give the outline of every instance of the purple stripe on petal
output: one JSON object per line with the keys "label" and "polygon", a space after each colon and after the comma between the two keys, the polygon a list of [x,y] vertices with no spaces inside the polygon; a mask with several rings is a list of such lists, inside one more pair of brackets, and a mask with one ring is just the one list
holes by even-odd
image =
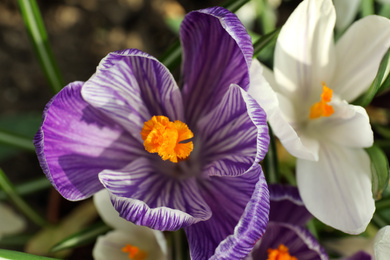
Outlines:
{"label": "purple stripe on petal", "polygon": [[212,211],[212,217],[208,220],[185,228],[191,252],[191,258],[195,260],[202,259],[241,259],[247,255],[252,249],[256,241],[261,237],[265,230],[268,220],[269,200],[267,186],[261,168],[258,164],[245,174],[238,177],[210,177],[209,181],[200,183],[202,194]]}
{"label": "purple stripe on petal", "polygon": [[290,224],[304,226],[306,223],[312,216],[306,208],[303,203],[299,195],[298,189],[296,187],[292,186],[276,184],[269,185],[270,197],[270,206],[271,204],[269,220],[271,221],[288,223]]}
{"label": "purple stripe on petal", "polygon": [[269,221],[266,231],[262,238],[258,243],[252,253],[253,259],[267,259],[268,254],[267,251],[269,248],[276,249],[282,244],[286,246],[289,250],[290,255],[295,257],[300,260],[327,260],[328,257],[325,251],[310,233],[305,229],[301,227],[283,223]]}
{"label": "purple stripe on petal", "polygon": [[[235,15],[225,9],[219,7],[198,11],[194,11],[186,15],[180,29],[180,33],[183,49],[183,61],[182,65],[183,83],[183,98],[186,105],[186,115],[189,122],[195,123],[200,118],[211,111],[219,102],[223,97],[231,83],[237,84],[243,88],[247,88],[249,81],[249,67],[253,52],[250,36],[246,32],[244,27]],[[190,128],[194,127],[190,123]]]}
{"label": "purple stripe on petal", "polygon": [[[206,152],[203,154],[206,165],[202,172],[208,176],[221,176],[225,175],[234,176],[241,175],[251,167],[255,161],[257,150],[256,127],[248,114],[247,106],[242,96],[241,89],[237,86],[232,85],[216,108],[215,108],[198,122],[197,127],[198,132],[202,139],[202,150]],[[265,116],[264,123],[266,125]]]}
{"label": "purple stripe on petal", "polygon": [[85,84],[82,90],[82,95],[85,100],[92,105],[105,113],[127,129],[132,134],[142,142],[140,133],[144,123],[150,119],[153,115],[164,115],[170,118],[171,121],[176,120],[184,121],[184,114],[182,100],[180,91],[170,72],[158,61],[154,58],[138,50],[124,50],[108,54],[101,62],[96,72]]}
{"label": "purple stripe on petal", "polygon": [[44,172],[55,188],[66,198],[70,200],[80,200],[88,197],[103,188],[98,178],[98,173],[105,169],[118,169],[126,165],[133,159],[146,153],[140,143],[124,131],[124,129],[100,112],[92,107],[82,99],[80,92],[83,82],[75,82],[68,85],[49,102],[44,111],[42,124],[34,139],[39,161]]}
{"label": "purple stripe on petal", "polygon": [[120,170],[114,171],[103,171],[98,175],[101,181],[111,194],[111,199],[120,216],[136,224],[147,226],[154,229],[161,230],[177,230],[181,228],[210,218],[211,212],[208,206],[201,196],[197,186],[195,178],[190,178],[184,179],[174,178],[163,173],[149,160],[144,158],[139,158]]}

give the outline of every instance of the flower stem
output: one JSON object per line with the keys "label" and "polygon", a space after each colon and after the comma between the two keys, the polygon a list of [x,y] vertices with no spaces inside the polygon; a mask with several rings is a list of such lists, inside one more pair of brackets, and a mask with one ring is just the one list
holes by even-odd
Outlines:
{"label": "flower stem", "polygon": [[269,125],[269,130],[270,140],[268,152],[264,159],[264,170],[267,182],[270,183],[279,183],[280,178],[277,154],[276,146],[275,141],[271,127]]}

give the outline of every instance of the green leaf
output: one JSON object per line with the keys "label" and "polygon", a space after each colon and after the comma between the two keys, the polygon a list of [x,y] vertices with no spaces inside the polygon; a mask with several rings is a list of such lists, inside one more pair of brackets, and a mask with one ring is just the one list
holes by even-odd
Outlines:
{"label": "green leaf", "polygon": [[[98,217],[98,214],[94,205],[92,201],[89,200],[84,202],[76,208],[69,213],[66,217],[62,219],[58,225],[46,227],[36,234],[27,244],[25,248],[26,252],[42,255],[47,254],[53,246],[62,241],[66,238],[82,230]],[[59,257],[63,257],[70,253],[69,251],[62,251],[54,254],[54,256]]]}
{"label": "green leaf", "polygon": [[39,256],[34,255],[21,252],[8,250],[2,249],[0,249],[0,259],[19,260],[60,260],[57,258],[51,258]]}
{"label": "green leaf", "polygon": [[1,129],[0,130],[0,144],[17,148],[33,152],[35,152],[35,148],[33,144],[33,140],[29,138]]}
{"label": "green leaf", "polygon": [[76,233],[66,238],[54,246],[50,249],[50,252],[57,252],[62,250],[69,249],[84,245],[92,242],[95,241],[98,236],[104,234],[112,229],[112,228],[108,226],[103,222],[99,222]]}
{"label": "green leaf", "polygon": [[6,194],[17,208],[27,217],[36,224],[40,226],[48,226],[48,225],[47,221],[43,218],[30,206],[24,201],[16,191],[15,187],[13,185],[3,171],[0,168],[0,187]]}
{"label": "green leaf", "polygon": [[270,46],[275,43],[280,31],[280,29],[277,29],[273,31],[260,37],[254,44],[254,57],[256,57],[260,54],[262,50],[269,46]]}
{"label": "green leaf", "polygon": [[[37,192],[38,191],[52,187],[52,186],[49,180],[45,177],[39,177],[41,178],[34,179],[24,183],[16,185],[14,187],[17,194],[21,196],[26,195]],[[7,195],[4,191],[0,190],[0,201],[6,199]]]}
{"label": "green leaf", "polygon": [[359,105],[364,107],[368,105],[372,100],[378,92],[379,90],[382,91],[384,90],[381,86],[384,80],[388,73],[388,69],[390,58],[390,47],[389,49],[386,53],[382,59],[376,76],[368,91],[353,102],[354,104]]}
{"label": "green leaf", "polygon": [[362,17],[375,14],[375,11],[374,0],[362,0],[361,3],[360,8]]}
{"label": "green leaf", "polygon": [[18,0],[19,7],[29,35],[35,51],[37,56],[46,78],[48,80],[49,84],[55,94],[63,88],[63,80],[49,45],[48,38],[46,31],[39,9],[35,0]]}
{"label": "green leaf", "polygon": [[223,4],[222,6],[227,9],[234,13],[235,12],[236,12],[244,5],[250,1],[251,0],[230,0]]}
{"label": "green leaf", "polygon": [[379,200],[382,196],[383,192],[387,186],[389,181],[389,166],[387,158],[385,154],[379,147],[374,144],[372,147],[366,149],[371,161],[372,183],[372,188],[374,199]]}

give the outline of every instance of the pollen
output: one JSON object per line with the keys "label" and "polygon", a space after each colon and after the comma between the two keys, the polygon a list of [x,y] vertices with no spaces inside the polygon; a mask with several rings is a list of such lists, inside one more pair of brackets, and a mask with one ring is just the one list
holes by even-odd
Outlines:
{"label": "pollen", "polygon": [[321,95],[321,101],[317,102],[312,106],[311,106],[309,118],[311,119],[315,119],[324,116],[322,117],[327,117],[331,116],[334,112],[334,110],[332,106],[328,104],[331,100],[333,92],[333,90],[327,87],[325,83],[323,82],[322,81],[323,91]]}
{"label": "pollen", "polygon": [[141,131],[141,136],[144,141],[144,148],[150,153],[157,153],[164,160],[169,160],[172,162],[176,163],[181,160],[188,158],[193,149],[193,142],[188,140],[193,137],[193,134],[186,124],[178,120],[171,122],[166,116],[153,116],[150,120],[145,122],[142,130]]}
{"label": "pollen", "polygon": [[289,250],[285,245],[281,244],[280,244],[278,249],[274,249],[270,248],[267,250],[268,255],[268,259],[266,260],[297,260],[297,258],[289,254]]}
{"label": "pollen", "polygon": [[124,253],[128,253],[128,258],[131,260],[145,260],[147,257],[147,253],[144,251],[135,246],[129,245],[131,244],[127,244],[122,248],[122,252]]}

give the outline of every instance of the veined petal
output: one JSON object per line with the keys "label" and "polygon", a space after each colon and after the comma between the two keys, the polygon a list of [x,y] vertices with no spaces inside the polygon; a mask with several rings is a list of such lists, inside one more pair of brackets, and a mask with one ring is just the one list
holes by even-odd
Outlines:
{"label": "veined petal", "polygon": [[78,200],[85,199],[103,188],[98,178],[98,173],[105,169],[120,169],[136,158],[146,154],[141,143],[128,134],[123,128],[105,115],[92,107],[82,99],[80,92],[84,83],[80,82],[75,82],[68,85],[49,102],[44,111],[42,124],[34,139],[36,150],[42,169],[55,188],[66,198],[70,200]]}
{"label": "veined petal", "polygon": [[359,148],[372,146],[373,142],[373,132],[370,125],[367,113],[363,107],[350,105],[345,102],[338,101],[340,102],[331,102],[335,112],[332,116],[317,119],[310,122],[310,132],[318,136],[319,139],[323,140],[327,140],[339,145],[349,147]]}
{"label": "veined petal", "polygon": [[[203,156],[206,163],[203,173],[208,176],[218,175],[219,176],[225,175],[234,176],[241,175],[251,167],[254,163],[258,163],[266,154],[268,147],[269,139],[265,113],[253,99],[243,90],[238,86],[232,85],[216,108],[200,120],[197,125],[198,132],[202,139],[202,151],[206,151]],[[252,121],[251,115],[255,119]]]}
{"label": "veined petal", "polygon": [[289,249],[289,254],[300,260],[328,260],[328,257],[325,251],[312,235],[305,229],[299,226],[289,225],[291,224],[269,221],[265,234],[255,247],[252,253],[253,259],[268,259],[268,255],[267,250],[271,248],[276,249],[282,244]]}
{"label": "veined petal", "polygon": [[348,102],[352,101],[367,90],[375,77],[379,67],[380,61],[390,46],[390,20],[384,17],[376,16],[368,16],[354,23],[344,34],[339,40],[336,45],[337,59],[336,71],[333,79],[329,85],[340,97]]}
{"label": "veined petal", "polygon": [[308,0],[300,3],[300,5],[296,8],[282,28],[277,40],[275,52],[274,67],[275,78],[279,85],[282,94],[289,97],[294,103],[304,107],[308,104],[310,105],[317,100],[322,91],[321,81],[329,82],[333,75],[335,60],[335,56],[333,38],[333,30],[335,22],[335,11],[331,0]]}
{"label": "veined petal", "polygon": [[[288,151],[293,155],[299,158],[302,158],[310,160],[318,160],[318,142],[313,139],[305,138],[304,137],[303,133],[297,131],[294,127],[298,129],[298,124],[296,121],[295,108],[288,98],[275,92],[267,82],[262,75],[263,71],[263,68],[257,60],[253,60],[250,70],[250,75],[251,81],[248,92],[251,96],[266,112],[268,120],[275,134],[280,140]],[[272,82],[271,72],[267,71],[264,75],[271,79],[270,82]]]}
{"label": "veined petal", "polygon": [[260,165],[258,165],[245,174],[237,177],[210,177],[209,181],[200,183],[202,195],[210,206],[212,213],[212,217],[208,220],[189,226],[185,228],[191,252],[190,251],[192,260],[209,259],[243,259],[252,249],[255,243],[263,234],[267,225],[269,208],[269,196],[266,182]]}
{"label": "veined petal", "polygon": [[312,216],[308,211],[302,201],[298,192],[297,188],[293,186],[282,185],[278,184],[269,184],[270,198],[270,211],[269,220],[275,222],[281,222],[290,224],[295,225],[304,226],[306,223]]}
{"label": "veined petal", "polygon": [[93,249],[93,256],[95,260],[105,260],[109,259],[122,260],[129,260],[128,253],[122,251],[122,248],[128,245],[134,246],[145,252],[148,256],[144,260],[163,260],[168,259],[159,246],[156,240],[148,233],[143,232],[137,233],[132,233],[121,230],[115,230],[107,233],[106,235],[100,236],[98,238]]}
{"label": "veined petal", "polygon": [[184,121],[183,105],[180,91],[176,84],[173,77],[166,67],[154,58],[140,51],[131,49],[110,53],[102,60],[96,72],[85,84],[82,89],[82,96],[87,102],[107,115],[121,125],[130,133],[142,142],[140,133],[144,123],[149,120],[155,115],[163,115],[168,117],[171,121],[176,120]]}
{"label": "veined petal", "polygon": [[[124,218],[138,225],[143,225],[155,229],[163,231],[168,230],[172,231],[210,218],[211,212],[208,206],[201,196],[194,177],[185,179],[175,178],[163,173],[146,158],[141,158],[134,161],[122,169],[117,171],[104,171],[99,174],[100,180],[110,193],[112,203],[122,218]],[[174,168],[172,166],[172,174],[174,174]]]}
{"label": "veined petal", "polygon": [[342,31],[348,27],[353,21],[357,15],[359,6],[361,1],[362,0],[333,0],[336,12],[336,23],[335,27],[338,31]]}
{"label": "veined petal", "polygon": [[301,197],[308,210],[316,217],[324,223],[347,233],[356,234],[363,232],[370,221],[375,210],[374,202],[371,190],[371,178],[370,161],[368,156],[364,149],[343,147],[332,143],[321,143],[318,162],[309,161],[298,159],[297,164],[297,181]]}
{"label": "veined petal", "polygon": [[186,105],[186,115],[189,122],[195,122],[204,115],[210,112],[220,101],[231,84],[237,84],[245,89],[249,83],[249,77],[248,72],[253,53],[253,49],[250,37],[236,15],[221,7],[215,7],[198,11],[194,11],[186,15],[180,29],[180,35],[183,48],[183,61],[182,65],[183,83],[183,98]]}
{"label": "veined petal", "polygon": [[386,226],[382,228],[381,228],[376,235],[374,242],[374,249],[375,259],[378,260],[385,260],[389,257],[390,253],[390,226]]}

